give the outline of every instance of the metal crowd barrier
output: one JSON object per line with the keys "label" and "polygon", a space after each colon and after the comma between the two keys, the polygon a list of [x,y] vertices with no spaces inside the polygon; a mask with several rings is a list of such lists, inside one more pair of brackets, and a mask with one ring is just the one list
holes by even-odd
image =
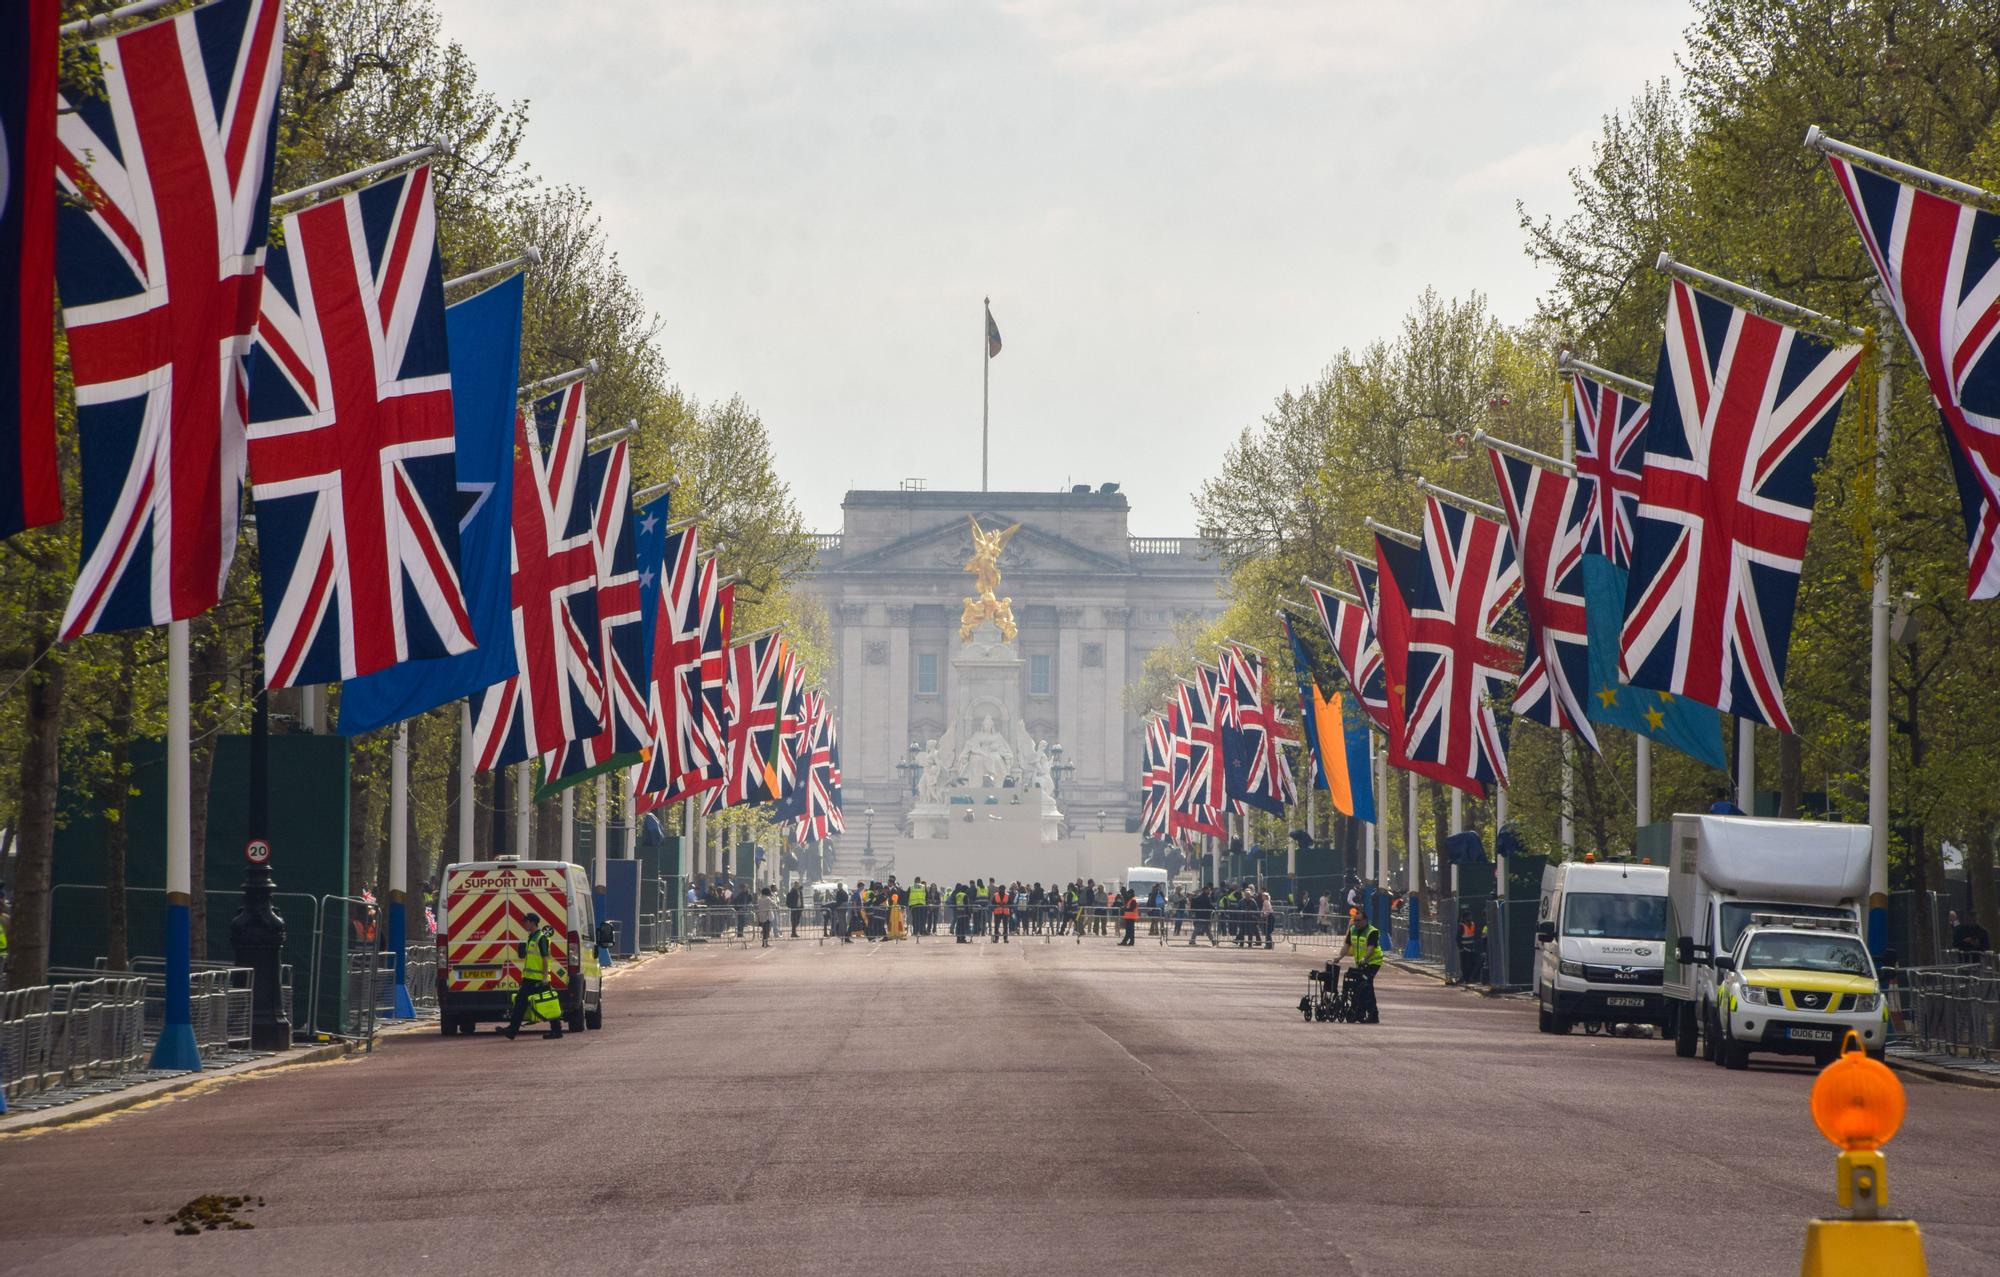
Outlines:
{"label": "metal crowd barrier", "polygon": [[1896,974],[1899,978],[1891,1004],[1892,1029],[1900,1029],[1917,1049],[1926,1053],[1989,1060],[2000,1054],[2000,960],[1987,953],[1979,961],[1943,966],[1901,968]]}
{"label": "metal crowd barrier", "polygon": [[66,1086],[143,1070],[148,1056],[144,1030],[145,980],[139,977],[101,976],[0,993],[0,1083],[10,1101]]}

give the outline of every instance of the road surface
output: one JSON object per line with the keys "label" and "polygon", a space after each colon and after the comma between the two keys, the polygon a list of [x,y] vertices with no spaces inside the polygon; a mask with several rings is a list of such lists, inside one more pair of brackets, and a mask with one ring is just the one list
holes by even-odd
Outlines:
{"label": "road surface", "polygon": [[[387,1039],[373,1055],[243,1080],[89,1124],[0,1142],[0,1271],[38,1274],[521,1273],[565,1264],[578,1273],[1049,1273],[1619,1274],[1796,1272],[1806,1218],[1832,1212],[1833,1158],[1806,1113],[1807,1069],[1760,1063],[1745,1075],[1674,1058],[1665,1042],[1537,1035],[1528,1004],[1480,998],[1415,975],[1385,974],[1381,1026],[1306,1025],[1296,1012],[1307,954],[1021,941],[961,947],[943,942],[724,949],[669,956],[610,982],[605,1031],[551,1041],[415,1034]],[[1910,1081],[1908,1123],[1889,1150],[1893,1207],[1921,1219],[1935,1277],[2000,1272],[2000,1093]],[[261,1195],[249,1229],[178,1236],[156,1220],[205,1192]]]}

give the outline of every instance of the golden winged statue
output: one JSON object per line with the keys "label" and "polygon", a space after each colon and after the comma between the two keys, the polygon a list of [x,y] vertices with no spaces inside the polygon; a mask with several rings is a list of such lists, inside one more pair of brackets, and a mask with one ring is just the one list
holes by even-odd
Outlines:
{"label": "golden winged statue", "polygon": [[975,628],[984,621],[992,621],[1000,630],[1005,641],[1012,643],[1018,632],[1011,608],[1011,598],[998,598],[995,592],[1002,579],[997,565],[1000,554],[1022,525],[1018,522],[1008,528],[989,531],[981,528],[975,516],[968,515],[973,545],[972,555],[963,569],[974,574],[977,596],[964,599],[960,630],[962,642],[971,643]]}

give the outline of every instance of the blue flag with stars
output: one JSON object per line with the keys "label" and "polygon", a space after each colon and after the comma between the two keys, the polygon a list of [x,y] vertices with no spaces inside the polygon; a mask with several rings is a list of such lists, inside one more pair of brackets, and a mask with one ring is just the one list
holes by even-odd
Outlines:
{"label": "blue flag with stars", "polygon": [[1718,710],[1666,692],[1635,688],[1618,680],[1619,646],[1627,573],[1600,554],[1585,554],[1582,561],[1588,632],[1590,691],[1583,699],[1589,719],[1627,729],[1656,743],[1665,744],[1720,770],[1728,770]]}

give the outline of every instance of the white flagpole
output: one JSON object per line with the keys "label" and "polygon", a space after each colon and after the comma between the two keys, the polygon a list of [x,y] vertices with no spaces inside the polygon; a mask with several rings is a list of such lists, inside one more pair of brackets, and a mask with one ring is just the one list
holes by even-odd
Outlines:
{"label": "white flagpole", "polygon": [[477,818],[474,795],[474,757],[471,702],[467,699],[460,701],[458,794],[459,818],[457,858],[461,862],[470,862],[475,858],[474,823]]}
{"label": "white flagpole", "polygon": [[1499,835],[1508,818],[1508,788],[1503,784],[1496,784],[1495,794],[1494,829],[1495,898],[1504,901],[1507,897],[1507,859],[1499,850]]}
{"label": "white flagpole", "polygon": [[1736,772],[1737,806],[1747,815],[1755,815],[1755,725],[1750,719],[1739,717],[1737,721],[1737,747]]}
{"label": "white flagpole", "polygon": [[607,883],[608,847],[611,823],[609,780],[608,774],[600,773],[595,782],[594,803],[595,826],[594,839],[594,871],[593,882],[596,894],[602,897]]}
{"label": "white flagpole", "polygon": [[[1575,840],[1574,811],[1574,742],[1570,733],[1564,733],[1561,740],[1561,808],[1559,818],[1559,839],[1565,861],[1574,858]],[[1563,386],[1560,457],[1564,464],[1573,468],[1575,444],[1575,383],[1566,376],[1561,378]],[[1559,374],[1565,370],[1566,355],[1558,363]]]}
{"label": "white flagpole", "polygon": [[982,361],[982,410],[981,493],[988,492],[989,486],[988,452],[990,419],[990,365],[992,356],[990,334],[992,323],[990,313],[990,297],[983,298],[983,317],[981,335]]}
{"label": "white flagpole", "polygon": [[1635,735],[1635,791],[1636,825],[1641,830],[1651,822],[1651,740],[1643,735]]}
{"label": "white flagpole", "polygon": [[167,747],[166,922],[164,965],[163,1025],[148,1067],[196,1072],[203,1067],[191,1023],[191,851],[190,642],[188,621],[179,619],[169,624],[169,665]]}
{"label": "white flagpole", "polygon": [[566,863],[575,863],[574,839],[575,835],[574,802],[574,786],[569,786],[561,790],[560,807],[560,827],[559,858]]}
{"label": "white flagpole", "polygon": [[[1889,756],[1889,726],[1888,703],[1889,680],[1890,566],[1878,518],[1875,525],[1876,545],[1871,613],[1869,748],[1869,822],[1871,834],[1869,901],[1866,935],[1871,951],[1880,954],[1887,945]],[[1879,513],[1888,495],[1886,466],[1892,393],[1891,371],[1887,340],[1880,339],[1877,397],[1875,497]],[[1878,291],[1884,315],[1877,332],[1890,332],[1890,314]]]}
{"label": "white flagpole", "polygon": [[[1464,793],[1455,787],[1451,790],[1450,827],[1450,834],[1455,835],[1464,831]],[[1449,873],[1449,884],[1454,897],[1459,893],[1459,866],[1455,861],[1450,864]]]}
{"label": "white flagpole", "polygon": [[520,762],[515,767],[515,855],[524,860],[532,858],[530,847],[530,821],[532,778],[532,760]]}
{"label": "white flagpole", "polygon": [[392,747],[387,928],[394,953],[395,991],[392,1019],[415,1019],[415,1012],[407,987],[405,916],[408,892],[408,783],[409,751],[408,720],[397,722]]}

